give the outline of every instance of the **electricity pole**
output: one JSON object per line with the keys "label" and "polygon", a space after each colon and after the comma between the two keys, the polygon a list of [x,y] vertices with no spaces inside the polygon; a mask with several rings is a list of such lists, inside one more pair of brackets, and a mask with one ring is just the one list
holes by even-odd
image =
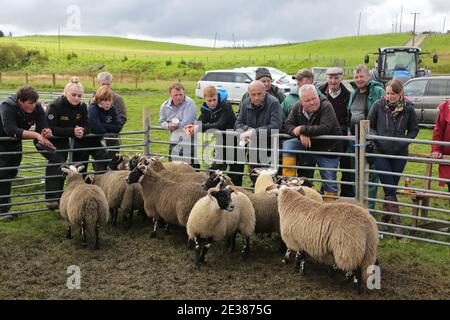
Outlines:
{"label": "electricity pole", "polygon": [[360,34],[360,30],[361,18],[362,13],[360,11],[359,16],[358,29],[357,36],[361,35]]}
{"label": "electricity pole", "polygon": [[416,16],[421,13],[412,13],[410,14],[414,15],[414,19],[413,32],[413,40],[412,45],[414,48],[415,40],[415,36],[416,32],[415,34],[416,22]]}
{"label": "electricity pole", "polygon": [[399,31],[401,34],[402,26],[402,22],[403,8],[403,4],[401,7],[400,22]]}
{"label": "electricity pole", "polygon": [[236,48],[235,36],[233,32],[232,36],[233,38],[233,47]]}
{"label": "electricity pole", "polygon": [[443,27],[443,31],[441,32],[445,33],[445,29],[446,19],[446,15],[444,18]]}
{"label": "electricity pole", "polygon": [[214,49],[212,50],[215,50],[216,46],[217,35],[217,31],[215,34],[214,45]]}
{"label": "electricity pole", "polygon": [[61,48],[60,33],[60,28],[58,25],[58,51],[60,57],[61,55]]}
{"label": "electricity pole", "polygon": [[395,25],[395,33],[397,33],[398,19],[398,13],[396,14]]}

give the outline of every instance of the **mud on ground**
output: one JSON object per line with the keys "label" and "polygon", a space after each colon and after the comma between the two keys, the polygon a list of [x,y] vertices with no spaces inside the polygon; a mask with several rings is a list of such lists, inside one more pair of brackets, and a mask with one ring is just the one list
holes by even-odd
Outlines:
{"label": "mud on ground", "polygon": [[[344,281],[343,273],[329,274],[328,267],[311,264],[307,265],[307,276],[301,277],[295,273],[293,265],[283,265],[278,250],[278,238],[252,238],[250,258],[246,261],[241,260],[239,251],[229,254],[223,242],[214,243],[206,257],[207,265],[198,270],[193,269],[194,251],[186,249],[186,234],[183,228],[173,228],[169,235],[160,230],[156,239],[150,239],[151,222],[135,219],[132,229],[128,231],[122,222],[116,229],[108,225],[101,230],[101,250],[93,250],[93,242],[87,249],[82,247],[78,232],[71,241],[65,238],[66,224],[54,214],[45,214],[39,217],[21,217],[19,222],[0,223],[0,299],[446,299],[450,298],[450,250],[439,246],[419,244],[415,242],[385,240],[380,243],[379,256],[382,273],[381,290],[375,290],[358,295],[353,292],[351,284]],[[81,290],[69,290],[66,285],[68,277],[67,268],[72,265],[79,266],[81,271]],[[237,248],[242,245],[238,236]]]}

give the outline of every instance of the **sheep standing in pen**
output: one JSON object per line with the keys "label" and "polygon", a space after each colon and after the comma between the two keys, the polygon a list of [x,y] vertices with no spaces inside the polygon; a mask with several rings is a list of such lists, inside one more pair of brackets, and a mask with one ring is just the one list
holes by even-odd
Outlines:
{"label": "sheep standing in pen", "polygon": [[378,232],[376,222],[367,209],[348,203],[319,203],[306,197],[300,186],[298,192],[290,188],[281,186],[279,190],[278,203],[280,219],[281,236],[289,249],[297,251],[296,260],[296,266],[301,274],[305,275],[305,257],[306,253],[318,262],[333,265],[345,272],[353,272],[355,285],[360,293],[362,282],[367,283],[367,268],[377,263]]}
{"label": "sheep standing in pen", "polygon": [[[180,161],[173,161],[171,162],[163,163],[164,169],[174,172],[183,173],[194,173],[196,172],[194,168],[188,164],[184,162]],[[149,163],[144,163],[145,160],[147,160],[147,157],[140,155],[136,155],[128,161],[127,168],[127,169],[131,171],[140,164],[144,164],[146,165]],[[156,157],[153,159],[157,159],[159,160],[163,158],[161,157]]]}
{"label": "sheep standing in pen", "polygon": [[208,195],[199,199],[191,210],[187,224],[187,232],[190,240],[195,241],[195,250],[196,254],[195,265],[198,269],[201,263],[204,263],[206,251],[210,248],[212,241],[219,241],[228,238],[230,245],[230,250],[234,252],[236,234],[239,232],[243,238],[242,256],[246,258],[250,249],[250,236],[253,234],[255,226],[255,213],[251,203],[246,195],[229,187],[224,189],[214,188],[208,190]]}
{"label": "sheep standing in pen", "polygon": [[115,171],[118,170],[125,170],[127,169],[126,166],[130,159],[130,157],[126,155],[121,155],[118,153],[116,153],[108,165],[108,169]]}
{"label": "sheep standing in pen", "polygon": [[60,214],[63,218],[69,222],[67,234],[67,238],[72,238],[71,227],[80,227],[83,245],[87,246],[87,241],[86,236],[88,231],[95,231],[95,248],[99,249],[99,226],[107,224],[109,217],[108,203],[102,190],[97,186],[86,184],[80,172],[84,169],[83,165],[76,164],[75,166],[62,166],[61,170],[67,181],[67,185],[61,197],[59,206]]}
{"label": "sheep standing in pen", "polygon": [[106,197],[111,214],[113,225],[116,227],[119,210],[128,221],[128,229],[131,228],[133,218],[133,214],[135,210],[143,211],[144,208],[141,185],[137,183],[133,184],[127,184],[125,180],[130,171],[122,170],[110,171],[103,174],[96,175],[85,181],[95,185],[102,189]]}
{"label": "sheep standing in pen", "polygon": [[256,168],[252,170],[251,175],[257,175],[257,178],[255,184],[254,192],[255,194],[262,193],[266,193],[266,188],[274,184],[274,176],[276,175],[277,171],[273,169],[266,169]]}
{"label": "sheep standing in pen", "polygon": [[[243,193],[249,198],[255,210],[256,220],[255,233],[260,234],[276,232],[279,233],[279,225],[278,204],[276,194],[264,192],[265,193],[254,193],[247,191],[240,187],[233,186],[234,189]],[[231,179],[220,171],[216,170],[215,172],[211,173],[210,178],[203,182],[202,186],[205,190],[216,187],[222,189],[228,186],[232,186]],[[271,186],[275,183],[272,181]]]}
{"label": "sheep standing in pen", "polygon": [[175,182],[194,182],[200,184],[205,181],[208,177],[205,173],[191,172],[177,172],[171,171],[166,169],[162,162],[157,158],[151,158],[147,160],[150,167],[151,168],[162,175],[166,178],[171,180]]}
{"label": "sheep standing in pen", "polygon": [[178,183],[167,179],[149,167],[144,165],[140,165],[130,172],[125,181],[130,184],[139,182],[141,184],[145,210],[148,216],[154,219],[154,227],[150,237],[155,237],[158,225],[158,220],[162,219],[167,223],[177,225],[186,226],[191,209],[200,198],[204,197],[207,193],[203,189],[200,184],[190,182]]}

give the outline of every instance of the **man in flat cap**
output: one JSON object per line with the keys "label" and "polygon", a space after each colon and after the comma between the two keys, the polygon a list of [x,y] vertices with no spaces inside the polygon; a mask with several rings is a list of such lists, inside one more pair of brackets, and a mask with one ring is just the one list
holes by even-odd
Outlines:
{"label": "man in flat cap", "polygon": [[[331,103],[333,107],[342,130],[342,135],[347,135],[349,127],[349,116],[347,107],[350,97],[350,91],[342,84],[343,72],[342,68],[336,67],[330,67],[326,72],[326,78],[327,82],[323,85],[319,87],[319,89]],[[340,192],[340,196],[345,197],[353,197],[354,195],[353,187],[351,185],[341,184]],[[341,169],[351,169],[350,161],[350,157],[342,156],[339,165]],[[341,181],[351,182],[353,180],[350,172],[342,172]],[[343,146],[343,150],[347,150],[347,142],[342,140]]]}

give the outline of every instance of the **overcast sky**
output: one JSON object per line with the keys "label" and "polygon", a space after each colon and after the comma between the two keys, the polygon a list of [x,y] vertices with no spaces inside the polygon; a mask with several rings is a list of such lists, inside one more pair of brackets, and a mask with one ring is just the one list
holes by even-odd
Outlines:
{"label": "overcast sky", "polygon": [[46,34],[56,34],[59,25],[63,34],[111,35],[132,38],[167,41],[197,45],[213,46],[215,36],[217,32],[217,46],[233,46],[233,33],[236,45],[261,45],[291,42],[296,42],[356,35],[358,30],[358,20],[360,12],[362,17],[359,34],[390,33],[396,25],[400,31],[400,11],[403,4],[402,31],[410,31],[413,27],[413,12],[418,12],[416,27],[417,31],[442,31],[445,17],[447,16],[445,30],[450,29],[450,0],[348,0],[344,1],[316,0],[180,0],[153,0],[145,1],[129,0],[125,1],[111,0],[48,0],[0,0],[0,30],[7,34],[11,32],[15,35]]}

